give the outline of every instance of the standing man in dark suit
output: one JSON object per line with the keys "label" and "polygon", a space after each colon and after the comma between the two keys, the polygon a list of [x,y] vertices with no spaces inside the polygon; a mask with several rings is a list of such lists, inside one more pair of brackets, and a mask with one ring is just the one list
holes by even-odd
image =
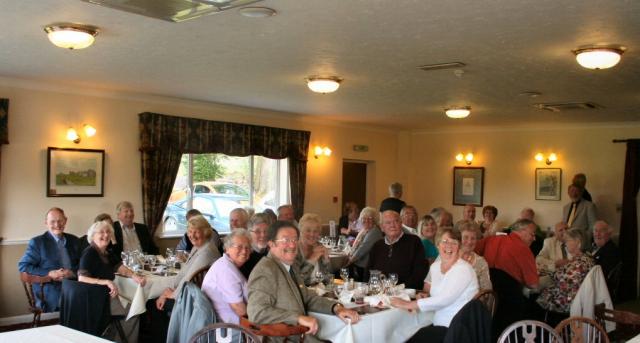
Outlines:
{"label": "standing man in dark suit", "polygon": [[571,202],[565,205],[563,209],[563,219],[567,224],[569,229],[577,229],[581,231],[583,235],[582,247],[590,247],[593,235],[592,232],[597,217],[595,205],[591,202],[582,198],[583,189],[572,183],[568,188],[568,194]]}
{"label": "standing man in dark suit", "polygon": [[116,209],[118,219],[113,226],[116,240],[115,253],[119,256],[122,251],[132,251],[137,250],[149,254],[158,254],[158,249],[155,245],[151,237],[148,227],[144,224],[138,223],[134,223],[134,212],[133,205],[127,201],[123,201],[117,204]]}
{"label": "standing man in dark suit", "polygon": [[400,213],[402,209],[406,204],[405,202],[400,199],[403,193],[403,188],[402,184],[396,182],[389,185],[389,197],[385,199],[381,202],[380,209],[379,209],[381,213],[388,210],[392,210],[398,213]]}
{"label": "standing man in dark suit", "polygon": [[[54,281],[44,285],[44,299],[36,298],[36,305],[46,312],[53,312],[59,310],[59,302],[61,290],[61,280],[75,278],[81,253],[78,247],[78,238],[72,234],[64,233],[67,219],[62,209],[54,207],[46,212],[45,223],[49,231],[31,239],[24,254],[18,263],[19,272],[24,272],[34,275],[51,277]],[[40,284],[33,284],[33,290],[36,295],[40,295]]]}

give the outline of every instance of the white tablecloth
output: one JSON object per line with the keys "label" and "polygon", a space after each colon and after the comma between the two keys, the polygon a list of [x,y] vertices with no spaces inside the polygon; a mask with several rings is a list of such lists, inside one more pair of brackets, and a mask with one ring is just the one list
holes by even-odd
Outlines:
{"label": "white tablecloth", "polygon": [[128,320],[134,316],[146,312],[146,304],[147,300],[159,297],[166,288],[173,286],[173,283],[175,276],[166,277],[153,275],[145,275],[146,279],[146,283],[144,287],[142,287],[133,280],[133,279],[117,275],[114,282],[118,288],[121,302],[126,309],[127,304],[132,303],[126,319]]}
{"label": "white tablecloth", "polygon": [[640,343],[640,335],[638,335],[627,341],[627,343]]}
{"label": "white tablecloth", "polygon": [[319,324],[319,330],[316,336],[322,339],[329,340],[333,342],[350,343],[399,343],[404,342],[414,334],[421,328],[432,324],[433,312],[409,312],[405,310],[392,308],[378,313],[361,315],[358,323],[353,325],[344,323],[341,319],[334,315],[330,315],[311,312],[310,315],[316,318]]}
{"label": "white tablecloth", "polygon": [[0,342],[13,343],[11,342],[32,343],[69,343],[73,342],[82,343],[106,343],[110,341],[75,330],[59,325],[53,325],[29,329],[12,331],[3,333],[0,333]]}

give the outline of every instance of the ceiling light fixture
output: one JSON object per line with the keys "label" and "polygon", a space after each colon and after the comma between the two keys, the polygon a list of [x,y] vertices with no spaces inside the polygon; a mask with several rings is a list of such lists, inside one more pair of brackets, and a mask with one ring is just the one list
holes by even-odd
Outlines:
{"label": "ceiling light fixture", "polygon": [[617,64],[620,60],[622,55],[626,49],[624,46],[586,46],[573,50],[573,52],[576,56],[576,60],[582,67],[595,70],[611,68]]}
{"label": "ceiling light fixture", "polygon": [[266,7],[243,7],[238,10],[241,15],[245,17],[252,18],[265,18],[273,16],[275,16],[277,13],[274,9]]}
{"label": "ceiling light fixture", "polygon": [[450,118],[458,119],[462,118],[466,118],[470,113],[471,107],[467,106],[465,107],[457,107],[445,109],[445,114]]}
{"label": "ceiling light fixture", "polygon": [[59,47],[74,50],[87,48],[92,45],[98,32],[98,28],[93,26],[75,24],[65,23],[60,24],[53,24],[44,28],[44,30],[47,34],[50,41],[55,45]]}
{"label": "ceiling light fixture", "polygon": [[306,78],[308,88],[312,91],[318,93],[323,93],[323,94],[335,92],[340,86],[340,83],[344,80],[340,78],[335,76],[325,77],[321,77],[314,76]]}

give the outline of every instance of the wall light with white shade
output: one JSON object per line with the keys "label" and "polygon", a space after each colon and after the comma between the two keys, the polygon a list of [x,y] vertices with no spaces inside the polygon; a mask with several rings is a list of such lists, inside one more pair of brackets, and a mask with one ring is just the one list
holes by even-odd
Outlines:
{"label": "wall light with white shade", "polygon": [[540,162],[544,161],[547,165],[551,165],[553,162],[557,160],[557,156],[555,153],[551,153],[545,158],[544,154],[540,153],[537,153],[534,157],[534,159]]}
{"label": "wall light with white shade", "polygon": [[[69,127],[66,132],[66,139],[73,142],[77,144],[79,144],[81,140],[81,138],[77,131],[73,127]],[[88,124],[84,124],[83,127],[83,131],[86,137],[94,137],[97,132],[97,130],[92,126]]]}
{"label": "wall light with white shade", "polygon": [[332,152],[332,150],[328,147],[327,146],[323,147],[319,146],[315,146],[314,151],[314,158],[318,160],[319,156],[323,156],[323,155],[328,157],[331,156]]}
{"label": "wall light with white shade", "polygon": [[473,153],[470,152],[466,154],[460,153],[458,153],[455,158],[456,158],[456,160],[460,162],[464,161],[467,165],[471,165],[472,162],[474,157]]}

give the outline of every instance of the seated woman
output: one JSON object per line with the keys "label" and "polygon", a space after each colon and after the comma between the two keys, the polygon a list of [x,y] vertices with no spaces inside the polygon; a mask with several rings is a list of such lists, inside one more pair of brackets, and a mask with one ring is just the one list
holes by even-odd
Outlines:
{"label": "seated woman", "polygon": [[422,293],[417,301],[407,301],[397,298],[391,298],[391,304],[396,307],[410,310],[435,311],[433,319],[433,325],[421,329],[407,342],[442,342],[452,319],[462,307],[478,293],[478,283],[476,275],[470,264],[460,258],[461,237],[459,232],[449,228],[444,228],[438,235],[437,244],[440,258],[432,264],[427,278],[431,282],[425,282],[426,298]]}
{"label": "seated woman", "polygon": [[340,231],[342,235],[350,236],[355,238],[358,233],[357,221],[358,221],[359,210],[358,206],[355,202],[349,201],[345,203],[343,215],[339,220],[339,225]]}
{"label": "seated woman", "polygon": [[479,232],[479,226],[477,223],[470,221],[463,221],[459,226],[462,240],[461,251],[461,258],[469,263],[473,268],[477,276],[479,285],[479,290],[483,290],[492,289],[492,284],[490,278],[489,268],[485,259],[475,253],[475,247],[478,240]]}
{"label": "seated woman", "polygon": [[[145,285],[145,278],[134,274],[130,269],[123,265],[119,257],[114,255],[109,247],[112,240],[115,240],[113,226],[106,220],[93,223],[87,232],[87,238],[89,245],[84,251],[79,263],[78,276],[78,281],[91,284],[103,285],[108,287],[111,298],[111,315],[125,315],[126,311],[118,299],[118,289],[114,282],[116,272],[121,275],[132,278],[137,284]],[[128,321],[122,321],[122,325],[129,341],[137,341],[137,322],[133,318]]]}
{"label": "seated woman", "polygon": [[212,301],[218,320],[227,323],[239,324],[241,316],[247,316],[247,311],[246,306],[248,298],[247,280],[239,270],[248,260],[252,249],[250,233],[244,229],[236,229],[226,236],[224,240],[224,245],[225,253],[211,267],[204,278],[201,289],[209,298]]}
{"label": "seated woman", "polygon": [[358,220],[362,228],[356,237],[351,250],[347,264],[350,268],[350,273],[356,281],[364,281],[365,270],[368,266],[369,262],[369,253],[375,243],[384,237],[378,223],[379,217],[379,213],[377,209],[372,207],[365,207],[360,213]]}
{"label": "seated woman", "polygon": [[438,251],[434,243],[437,231],[437,225],[435,219],[430,215],[424,215],[421,219],[418,225],[418,229],[419,235],[422,240],[425,252],[425,257],[429,262],[430,264],[433,263],[438,256]]}
{"label": "seated woman", "polygon": [[496,207],[491,205],[483,206],[482,214],[484,220],[480,222],[480,228],[482,236],[486,237],[495,235],[498,230],[498,224],[496,220],[497,215],[498,211]]}
{"label": "seated woman", "polygon": [[296,261],[300,269],[300,277],[304,280],[305,286],[322,280],[316,280],[315,276],[316,272],[328,273],[330,262],[328,249],[319,243],[321,231],[321,219],[317,214],[309,213],[305,213],[301,218],[299,222],[300,237],[299,248],[299,252]]}
{"label": "seated woman", "polygon": [[537,300],[537,302],[543,309],[555,312],[564,313],[569,313],[571,302],[575,297],[582,282],[590,270],[595,265],[593,259],[583,253],[581,249],[582,241],[582,234],[579,230],[573,229],[565,232],[565,242],[568,252],[571,257],[567,263],[557,268],[553,275],[553,284],[543,290]]}
{"label": "seated woman", "polygon": [[175,297],[179,295],[184,283],[190,280],[193,275],[199,270],[205,267],[209,267],[214,261],[220,257],[220,253],[210,239],[213,231],[208,221],[202,215],[197,215],[188,220],[188,236],[193,245],[190,256],[182,266],[174,281],[173,287],[165,289],[161,296],[148,302],[147,307],[151,314],[151,320],[153,324],[152,339],[155,342],[165,342],[170,318],[169,313],[173,307],[175,301]]}

